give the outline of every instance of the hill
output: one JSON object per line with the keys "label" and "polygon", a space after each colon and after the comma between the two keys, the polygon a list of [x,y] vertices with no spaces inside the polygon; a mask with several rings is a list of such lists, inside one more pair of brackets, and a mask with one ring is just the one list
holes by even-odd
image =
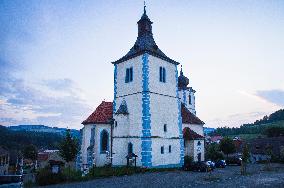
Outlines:
{"label": "hill", "polygon": [[44,149],[58,149],[58,145],[63,138],[63,135],[57,133],[43,132],[26,131],[24,130],[15,131],[11,130],[8,128],[0,125],[0,146],[9,150],[21,150],[26,146],[31,144],[36,146],[39,149],[43,148]]}
{"label": "hill", "polygon": [[[16,126],[12,126],[6,127],[10,130],[15,131],[20,131],[35,132],[52,133],[56,133],[61,135],[64,136],[66,131],[66,128],[51,127],[43,125],[18,125]],[[79,138],[80,136],[80,131],[75,129],[70,129],[71,133],[71,135],[76,137]]]}
{"label": "hill", "polygon": [[276,127],[283,127],[284,129],[284,109],[282,109],[275,112],[268,116],[264,116],[262,119],[258,120],[251,124],[245,124],[239,127],[240,128],[232,127],[234,128],[224,127],[218,128],[213,132],[209,134],[211,135],[216,135],[227,136],[231,137],[236,136],[240,137],[244,139],[250,139],[255,138],[259,136],[263,136],[264,133],[267,128]]}

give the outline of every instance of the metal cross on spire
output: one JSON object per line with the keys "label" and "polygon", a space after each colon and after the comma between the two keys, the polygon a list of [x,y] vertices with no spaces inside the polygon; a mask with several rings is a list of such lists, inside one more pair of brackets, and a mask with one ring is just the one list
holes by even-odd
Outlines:
{"label": "metal cross on spire", "polygon": [[144,0],[144,14],[146,14],[146,1]]}

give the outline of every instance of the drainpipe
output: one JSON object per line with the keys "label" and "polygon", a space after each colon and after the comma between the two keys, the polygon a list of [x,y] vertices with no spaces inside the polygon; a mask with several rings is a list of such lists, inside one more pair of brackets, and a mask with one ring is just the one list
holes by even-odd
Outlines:
{"label": "drainpipe", "polygon": [[111,142],[110,153],[111,166],[112,166],[113,154],[113,127],[115,120],[113,117],[111,120],[111,136],[110,134],[111,138]]}

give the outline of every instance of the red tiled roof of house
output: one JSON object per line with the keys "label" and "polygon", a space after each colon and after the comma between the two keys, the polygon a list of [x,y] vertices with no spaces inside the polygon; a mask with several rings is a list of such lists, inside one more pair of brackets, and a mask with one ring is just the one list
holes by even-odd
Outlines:
{"label": "red tiled roof of house", "polygon": [[112,120],[113,114],[113,103],[111,102],[107,102],[103,101],[96,109],[87,119],[82,122],[82,124],[86,125],[87,124],[96,124],[94,123],[101,124],[106,124],[110,123],[111,118]]}
{"label": "red tiled roof of house", "polygon": [[184,104],[181,104],[181,109],[182,123],[187,124],[196,124],[201,125],[206,124],[202,121],[196,116],[187,109]]}
{"label": "red tiled roof of house", "polygon": [[185,140],[196,140],[203,139],[205,138],[201,135],[200,135],[194,131],[187,127],[186,126],[183,130],[183,136]]}

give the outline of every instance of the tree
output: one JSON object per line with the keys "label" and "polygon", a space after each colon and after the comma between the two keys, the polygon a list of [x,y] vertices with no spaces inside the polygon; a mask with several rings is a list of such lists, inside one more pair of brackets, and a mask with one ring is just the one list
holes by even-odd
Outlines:
{"label": "tree", "polygon": [[264,132],[265,135],[267,135],[267,137],[274,137],[283,136],[284,134],[284,127],[271,127],[267,128]]}
{"label": "tree", "polygon": [[36,147],[33,145],[28,145],[24,147],[23,151],[23,155],[25,159],[29,159],[33,161],[37,160],[37,156],[38,152]]}
{"label": "tree", "polygon": [[68,130],[67,128],[65,137],[62,141],[59,146],[59,152],[61,157],[68,163],[74,160],[78,152],[78,143],[76,139],[71,136],[69,128]]}
{"label": "tree", "polygon": [[219,147],[217,143],[211,143],[213,144],[209,144],[206,148],[205,156],[208,161],[209,159],[214,161],[218,161],[219,160],[224,159],[224,157],[222,153],[220,152]]}
{"label": "tree", "polygon": [[223,138],[220,142],[220,146],[219,144],[220,149],[223,153],[227,155],[227,159],[228,158],[228,154],[234,153],[236,148],[235,147],[234,143],[232,139],[228,137]]}
{"label": "tree", "polygon": [[242,167],[241,174],[243,175],[247,174],[246,173],[247,162],[249,161],[250,154],[249,149],[247,144],[245,145],[244,145],[242,153]]}
{"label": "tree", "polygon": [[70,162],[74,161],[79,150],[78,149],[78,143],[76,139],[72,137],[69,129],[67,129],[66,132],[65,138],[63,140],[60,144],[59,147],[60,148],[59,151],[60,156],[68,163],[68,168],[69,176],[70,178]]}

